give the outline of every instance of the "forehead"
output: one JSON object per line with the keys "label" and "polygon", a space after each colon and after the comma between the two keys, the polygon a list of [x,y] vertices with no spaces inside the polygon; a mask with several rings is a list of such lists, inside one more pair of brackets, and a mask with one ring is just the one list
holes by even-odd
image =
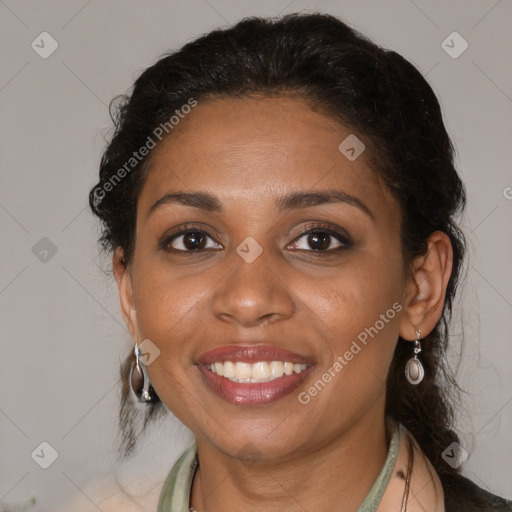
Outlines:
{"label": "forehead", "polygon": [[318,189],[337,188],[372,203],[381,203],[373,207],[390,208],[390,199],[381,181],[371,168],[364,151],[355,161],[349,160],[339,149],[339,145],[353,133],[328,116],[313,110],[304,99],[287,97],[218,98],[200,103],[175,126],[170,134],[153,150],[146,180],[139,202],[141,209],[147,208],[162,195],[174,191],[208,191],[216,195],[227,205],[234,201],[243,201],[260,205],[275,202],[276,196],[295,191],[312,191]]}

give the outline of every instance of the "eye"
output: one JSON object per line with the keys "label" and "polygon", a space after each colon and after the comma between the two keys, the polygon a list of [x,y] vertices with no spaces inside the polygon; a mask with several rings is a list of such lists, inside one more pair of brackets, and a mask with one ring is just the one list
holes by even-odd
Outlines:
{"label": "eye", "polygon": [[318,224],[311,227],[300,235],[293,243],[290,247],[297,250],[301,250],[318,253],[325,252],[329,253],[350,248],[352,243],[349,237],[345,234],[325,225]]}
{"label": "eye", "polygon": [[[190,227],[182,230],[164,239],[162,243],[162,248],[169,251],[184,252],[200,252],[205,249],[218,249],[223,247],[218,244],[209,236],[207,232],[201,229],[193,227]],[[213,244],[207,245],[210,240]]]}

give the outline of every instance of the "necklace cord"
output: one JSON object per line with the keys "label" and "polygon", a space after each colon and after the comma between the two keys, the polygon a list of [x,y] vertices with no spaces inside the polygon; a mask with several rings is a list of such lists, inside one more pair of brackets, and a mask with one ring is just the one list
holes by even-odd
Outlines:
{"label": "necklace cord", "polygon": [[413,464],[414,460],[414,449],[411,441],[408,435],[408,448],[409,452],[408,465],[405,488],[403,499],[402,501],[401,512],[406,512],[406,507],[409,495],[410,487],[410,482],[412,471]]}

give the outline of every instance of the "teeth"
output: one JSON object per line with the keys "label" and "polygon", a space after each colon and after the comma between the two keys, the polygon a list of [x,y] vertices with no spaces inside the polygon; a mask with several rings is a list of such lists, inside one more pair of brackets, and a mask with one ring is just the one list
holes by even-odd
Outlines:
{"label": "teeth", "polygon": [[251,379],[252,377],[252,365],[248,363],[239,362],[235,362],[235,377],[239,379]]}
{"label": "teeth", "polygon": [[[224,364],[220,363],[219,364],[223,366],[223,376],[227,378],[234,378],[235,376],[235,366],[232,362],[226,361]],[[217,363],[214,364],[217,365]]]}
{"label": "teeth", "polygon": [[224,367],[222,364],[222,363],[217,362],[213,365],[215,369],[215,373],[216,373],[221,376],[223,376],[224,375],[223,370],[224,372]]}
{"label": "teeth", "polygon": [[268,363],[266,362],[257,362],[252,365],[251,371],[251,375],[252,379],[268,379],[270,376],[270,368]]}
{"label": "teeth", "polygon": [[271,377],[277,378],[282,376],[284,372],[284,363],[280,361],[272,361],[270,364],[270,369]]}
{"label": "teeth", "polygon": [[292,374],[294,370],[294,366],[293,364],[289,362],[285,362],[284,365],[284,372],[286,375],[290,375]]}
{"label": "teeth", "polygon": [[242,382],[246,383],[265,382],[270,381],[283,376],[301,372],[307,368],[307,364],[294,364],[290,362],[274,361],[269,362],[263,361],[254,363],[236,362],[224,361],[226,362],[216,362],[208,366],[212,372],[225,377],[234,382]]}

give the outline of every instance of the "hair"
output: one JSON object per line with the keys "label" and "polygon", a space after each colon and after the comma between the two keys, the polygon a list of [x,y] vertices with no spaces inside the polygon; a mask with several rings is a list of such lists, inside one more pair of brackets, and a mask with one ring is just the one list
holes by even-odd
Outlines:
{"label": "hair", "polygon": [[[136,162],[128,174],[112,186],[112,178],[148,140],[157,128],[192,98],[199,102],[214,98],[291,95],[300,97],[350,129],[366,142],[366,157],[398,203],[401,211],[400,232],[405,274],[415,257],[426,254],[428,236],[438,229],[449,237],[453,250],[453,268],[447,287],[444,307],[441,319],[422,345],[421,360],[425,370],[424,380],[418,386],[404,385],[404,367],[412,352],[410,342],[399,338],[390,368],[386,386],[386,413],[403,424],[413,435],[439,475],[447,497],[465,494],[475,505],[479,499],[466,488],[467,479],[442,459],[442,451],[459,438],[454,430],[453,392],[458,387],[445,361],[453,301],[464,263],[465,239],[456,221],[466,204],[465,189],[454,167],[454,148],[444,126],[439,103],[432,89],[416,68],[396,52],[380,47],[330,14],[288,14],[278,19],[253,17],[244,19],[232,27],[215,30],[164,56],[140,74],[130,95],[123,95],[113,108],[114,134],[101,159],[98,184],[90,190],[89,200],[92,211],[103,221],[102,247],[109,252],[121,246],[127,265],[133,256],[138,195],[143,185],[150,155]],[[134,424],[128,379],[131,353],[121,367],[122,389],[120,416],[124,454],[128,456],[147,423],[166,408],[161,402],[146,406],[144,423],[139,432]]]}

